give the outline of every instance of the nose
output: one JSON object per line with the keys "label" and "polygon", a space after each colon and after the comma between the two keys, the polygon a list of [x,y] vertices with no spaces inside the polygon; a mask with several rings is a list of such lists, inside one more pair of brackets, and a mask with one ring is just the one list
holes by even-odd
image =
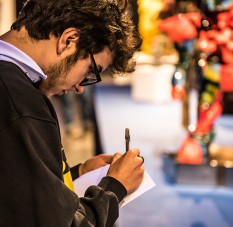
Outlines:
{"label": "nose", "polygon": [[74,87],[74,91],[76,94],[80,94],[84,92],[85,88],[84,86],[80,86],[76,84]]}

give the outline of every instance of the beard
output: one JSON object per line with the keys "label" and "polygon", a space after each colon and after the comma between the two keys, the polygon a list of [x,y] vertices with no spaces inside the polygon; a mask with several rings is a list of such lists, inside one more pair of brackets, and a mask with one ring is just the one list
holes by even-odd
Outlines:
{"label": "beard", "polygon": [[45,74],[46,76],[47,74],[47,78],[44,82],[43,80],[43,90],[50,90],[55,87],[60,79],[65,79],[67,75],[71,69],[74,64],[76,63],[77,59],[77,54],[75,51],[75,53],[69,56],[57,63],[43,70]]}

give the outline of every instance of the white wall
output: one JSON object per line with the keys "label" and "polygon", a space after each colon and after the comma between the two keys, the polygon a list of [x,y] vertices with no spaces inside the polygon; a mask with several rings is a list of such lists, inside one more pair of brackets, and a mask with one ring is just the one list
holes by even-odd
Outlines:
{"label": "white wall", "polygon": [[0,0],[0,34],[2,34],[9,30],[11,25],[14,21],[16,17],[16,7],[15,0]]}

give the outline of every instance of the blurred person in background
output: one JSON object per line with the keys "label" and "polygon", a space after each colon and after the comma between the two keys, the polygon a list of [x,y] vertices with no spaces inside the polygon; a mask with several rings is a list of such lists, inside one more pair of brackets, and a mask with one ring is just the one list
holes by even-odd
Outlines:
{"label": "blurred person in background", "polygon": [[51,97],[51,101],[55,107],[55,110],[60,112],[60,115],[58,115],[58,119],[60,123],[60,127],[61,127],[63,131],[64,137],[68,136],[74,139],[82,138],[88,130],[94,131],[93,121],[95,120],[93,114],[94,116],[93,94],[93,90],[94,86],[87,86],[84,92],[78,95],[72,92],[62,95],[56,95]]}
{"label": "blurred person in background", "polygon": [[73,179],[85,173],[110,163],[107,176],[103,178],[97,186],[92,186],[87,189],[84,197],[79,198],[74,191],[69,167],[66,161],[65,153],[62,146],[56,113],[48,97],[55,95],[61,95],[72,91],[78,94],[82,93],[85,87],[101,81],[100,73],[108,68],[117,73],[125,73],[132,72],[135,68],[134,53],[140,48],[141,39],[137,30],[132,22],[128,2],[124,0],[29,0],[25,4],[17,19],[13,24],[10,31],[0,36],[0,146],[1,172],[0,179],[3,185],[0,189],[0,210],[1,226],[8,227],[19,226],[26,227],[41,226],[45,227],[88,226],[113,226],[119,215],[119,204],[126,195],[135,191],[141,183],[144,171],[143,162],[139,149],[131,149],[124,154],[118,153],[111,155],[102,154],[92,158],[72,169]]}

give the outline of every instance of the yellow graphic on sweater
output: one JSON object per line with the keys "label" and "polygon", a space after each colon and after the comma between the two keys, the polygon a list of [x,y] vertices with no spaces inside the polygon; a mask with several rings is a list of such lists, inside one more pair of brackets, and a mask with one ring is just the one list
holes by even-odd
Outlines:
{"label": "yellow graphic on sweater", "polygon": [[61,152],[62,150],[63,166],[63,179],[64,183],[70,190],[74,191],[74,188],[72,179],[69,166],[66,160],[65,151],[64,153],[64,149],[62,146]]}
{"label": "yellow graphic on sweater", "polygon": [[[74,188],[72,179],[71,174],[69,170],[68,164],[64,161],[63,162],[63,175],[64,183],[70,190],[74,191]],[[67,170],[68,168],[68,172]]]}

